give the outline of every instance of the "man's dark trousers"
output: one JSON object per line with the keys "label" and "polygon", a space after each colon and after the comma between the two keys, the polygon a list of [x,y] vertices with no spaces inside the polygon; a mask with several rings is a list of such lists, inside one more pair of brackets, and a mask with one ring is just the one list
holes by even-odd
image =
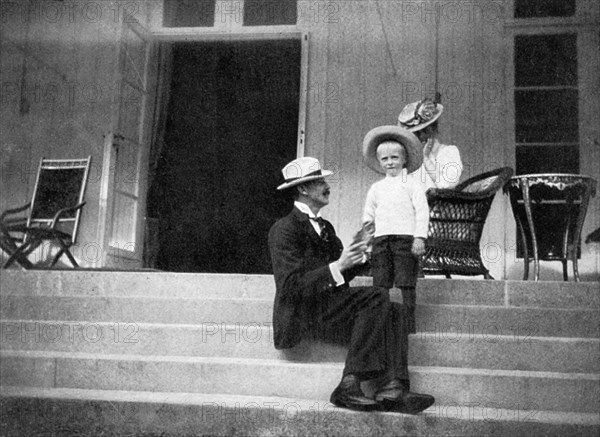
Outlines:
{"label": "man's dark trousers", "polygon": [[315,306],[315,315],[312,332],[314,338],[345,345],[349,348],[343,374],[356,374],[361,379],[368,379],[384,376],[408,380],[407,363],[408,338],[403,306],[389,301],[389,291],[383,288],[373,287],[339,287],[323,296]]}

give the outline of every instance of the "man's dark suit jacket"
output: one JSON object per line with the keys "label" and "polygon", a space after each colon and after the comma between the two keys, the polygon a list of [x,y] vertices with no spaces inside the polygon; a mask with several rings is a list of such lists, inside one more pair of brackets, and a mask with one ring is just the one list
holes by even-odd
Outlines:
{"label": "man's dark suit jacket", "polygon": [[[294,207],[290,214],[274,223],[269,233],[269,244],[276,286],[273,317],[274,341],[276,349],[292,348],[304,338],[315,310],[315,303],[327,297],[328,292],[336,288],[336,283],[330,272],[329,263],[338,260],[343,249],[342,243],[336,235],[332,223],[326,222],[327,232],[330,236],[329,241],[324,241],[315,231],[307,215]],[[345,288],[356,272],[344,273],[345,283],[340,286]]]}

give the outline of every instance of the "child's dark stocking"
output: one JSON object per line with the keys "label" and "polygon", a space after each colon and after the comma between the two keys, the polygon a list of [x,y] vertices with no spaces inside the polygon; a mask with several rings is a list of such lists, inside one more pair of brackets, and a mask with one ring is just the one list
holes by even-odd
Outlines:
{"label": "child's dark stocking", "polygon": [[416,291],[415,287],[401,287],[403,303],[406,309],[406,313],[408,318],[407,325],[409,334],[413,334],[416,333],[416,322],[415,318],[416,300]]}

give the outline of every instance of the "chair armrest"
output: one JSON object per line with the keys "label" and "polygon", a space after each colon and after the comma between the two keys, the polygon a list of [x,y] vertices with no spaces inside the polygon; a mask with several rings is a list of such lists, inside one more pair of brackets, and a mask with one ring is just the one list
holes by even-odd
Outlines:
{"label": "chair armrest", "polygon": [[[4,241],[12,241],[22,239],[22,235],[26,226],[27,221],[27,217],[19,217],[18,219],[6,220],[0,220],[0,239]],[[21,236],[17,236],[12,234],[21,234]]]}
{"label": "chair armrest", "polygon": [[1,220],[0,223],[0,238],[2,238],[4,240],[11,240],[12,238],[10,234],[3,224]]}
{"label": "chair armrest", "polygon": [[427,191],[426,194],[428,200],[443,199],[468,200],[479,200],[487,198],[496,194],[496,190],[485,191],[480,193],[465,192],[457,191],[453,189],[440,189],[432,188]]}
{"label": "chair armrest", "polygon": [[27,203],[27,204],[17,208],[10,209],[3,211],[1,215],[0,216],[0,222],[4,222],[5,217],[16,214],[22,212],[26,210],[31,207],[31,202]]}
{"label": "chair armrest", "polygon": [[[503,187],[513,174],[512,168],[508,167],[503,167],[498,169],[483,173],[468,179],[464,181],[452,189],[443,189],[433,188],[427,191],[427,199],[445,199],[468,200],[480,200],[494,196],[497,191]],[[484,185],[480,191],[472,191],[468,190],[469,187],[491,178],[496,178],[491,182]]]}
{"label": "chair armrest", "polygon": [[52,220],[50,227],[53,230],[63,214],[69,212],[73,212],[83,207],[86,203],[85,201],[75,205],[76,206],[61,209],[56,213]]}

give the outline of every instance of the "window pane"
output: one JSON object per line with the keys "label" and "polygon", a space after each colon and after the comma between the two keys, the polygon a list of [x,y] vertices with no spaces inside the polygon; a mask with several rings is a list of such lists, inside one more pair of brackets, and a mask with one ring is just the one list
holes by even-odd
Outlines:
{"label": "window pane", "polygon": [[578,142],[578,90],[568,89],[566,90],[531,90],[515,91],[515,111],[516,137],[517,143],[551,143]]}
{"label": "window pane", "polygon": [[557,34],[555,35],[539,35],[529,36],[521,35],[515,37],[515,83],[516,87],[523,86],[577,85],[577,39],[575,34]]}
{"label": "window pane", "polygon": [[214,24],[215,6],[216,0],[164,0],[163,27],[212,27]]}
{"label": "window pane", "polygon": [[575,13],[575,0],[515,0],[514,5],[515,5],[514,14],[514,18],[526,18],[549,17],[562,17],[573,16]]}
{"label": "window pane", "polygon": [[577,145],[571,146],[518,146],[516,150],[516,175],[536,173],[564,173],[579,174],[579,158]]}
{"label": "window pane", "polygon": [[297,0],[245,0],[244,5],[244,13],[243,26],[274,25],[294,25],[297,21]]}

